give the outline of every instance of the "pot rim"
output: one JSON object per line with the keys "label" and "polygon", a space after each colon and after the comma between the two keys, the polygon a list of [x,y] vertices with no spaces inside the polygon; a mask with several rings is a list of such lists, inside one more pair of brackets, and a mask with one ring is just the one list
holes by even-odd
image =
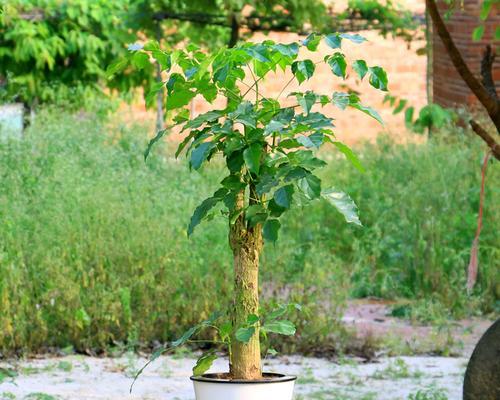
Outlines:
{"label": "pot rim", "polygon": [[191,376],[190,378],[192,381],[222,384],[262,384],[279,383],[293,381],[297,380],[297,376],[280,374],[278,373],[262,373],[263,377],[268,379],[251,380],[235,379],[218,378],[219,373],[210,373],[208,374],[204,374],[200,376]]}

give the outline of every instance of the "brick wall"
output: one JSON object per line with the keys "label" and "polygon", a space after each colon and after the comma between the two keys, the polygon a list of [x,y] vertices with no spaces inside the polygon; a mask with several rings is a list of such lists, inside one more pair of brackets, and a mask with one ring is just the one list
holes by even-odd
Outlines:
{"label": "brick wall", "polygon": [[[456,10],[446,24],[458,48],[472,72],[479,77],[480,64],[486,44],[493,43],[495,27],[500,26],[500,12],[498,8],[493,7],[488,18],[483,39],[477,42],[472,40],[472,32],[480,23],[479,15],[481,0],[464,0],[463,8]],[[433,100],[437,103],[449,107],[460,105],[471,105],[476,103],[476,99],[456,71],[443,46],[439,37],[435,33],[433,43]],[[500,89],[500,60],[498,57],[494,65],[494,78],[497,83],[497,88]],[[439,1],[439,5],[442,12],[447,8],[443,1]]]}

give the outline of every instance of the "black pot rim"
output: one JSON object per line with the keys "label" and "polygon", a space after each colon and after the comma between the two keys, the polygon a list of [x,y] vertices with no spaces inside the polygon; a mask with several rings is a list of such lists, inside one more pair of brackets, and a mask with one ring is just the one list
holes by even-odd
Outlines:
{"label": "black pot rim", "polygon": [[207,374],[204,374],[200,376],[192,376],[189,378],[193,381],[221,384],[265,384],[287,382],[294,381],[298,378],[296,376],[279,374],[280,373],[264,373],[262,374],[265,379],[253,380],[232,379],[217,378],[218,373],[211,373]]}

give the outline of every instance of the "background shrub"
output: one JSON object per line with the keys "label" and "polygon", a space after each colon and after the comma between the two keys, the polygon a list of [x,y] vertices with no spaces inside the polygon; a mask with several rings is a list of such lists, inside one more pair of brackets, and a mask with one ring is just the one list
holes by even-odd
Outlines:
{"label": "background shrub", "polygon": [[[193,209],[222,177],[222,168],[207,168],[201,174],[190,174],[183,160],[173,160],[172,151],[165,144],[145,164],[142,157],[146,142],[144,126],[126,127],[88,116],[55,116],[53,113],[41,113],[22,141],[0,142],[0,352],[45,350],[49,346],[74,346],[79,350],[102,349],[118,341],[143,342],[171,340],[215,309],[222,309],[230,299],[232,275],[225,220],[216,216],[189,240],[184,233]],[[297,208],[283,227],[281,241],[275,247],[267,245],[262,260],[264,308],[281,301],[295,301],[307,305],[302,313],[294,316],[300,335],[289,346],[291,350],[312,350],[323,345],[331,345],[332,335],[339,335],[339,321],[347,297],[377,296],[387,298],[425,299],[446,309],[450,316],[493,310],[500,294],[496,227],[500,221],[498,168],[492,165],[488,172],[484,229],[481,238],[479,282],[472,297],[465,295],[465,279],[470,247],[475,231],[480,185],[481,147],[466,138],[443,142],[435,140],[422,145],[397,145],[387,140],[358,149],[368,172],[361,174],[340,157],[323,171],[323,178],[350,193],[358,204],[365,228],[350,227],[326,204],[319,201],[309,208]],[[332,338],[341,346],[342,335]]]}

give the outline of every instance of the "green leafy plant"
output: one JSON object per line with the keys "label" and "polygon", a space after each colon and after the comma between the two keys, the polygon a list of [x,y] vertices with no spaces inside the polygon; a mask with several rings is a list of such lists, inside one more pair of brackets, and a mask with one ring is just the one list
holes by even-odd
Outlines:
{"label": "green leafy plant", "polygon": [[[105,80],[105,68],[111,61],[127,52],[123,42],[135,40],[136,34],[132,27],[132,15],[135,11],[134,2],[127,0],[78,0],[62,3],[56,0],[11,0],[0,6],[0,100],[23,102],[28,107],[32,108],[41,103],[58,103],[61,97],[68,98],[79,106],[88,106],[89,101],[103,95],[101,83]],[[107,82],[109,87],[124,91],[136,86],[150,84],[153,80],[153,65],[146,70],[132,75],[124,73]]]}
{"label": "green leafy plant", "polygon": [[[334,132],[333,119],[317,110],[332,103],[342,110],[348,107],[357,109],[382,122],[376,110],[362,104],[359,97],[352,93],[318,93],[308,90],[285,93],[293,80],[301,84],[312,78],[319,63],[327,63],[335,77],[345,80],[349,61],[341,51],[342,40],[348,40],[360,44],[366,40],[358,34],[331,34],[326,36],[311,34],[303,42],[283,44],[267,40],[261,43],[246,43],[233,48],[223,48],[211,54],[207,54],[194,45],[188,45],[185,50],[163,51],[156,42],[130,45],[130,56],[111,65],[108,71],[111,76],[131,63],[140,69],[152,58],[156,59],[168,76],[168,80],[160,82],[150,95],[166,86],[166,110],[185,135],[175,155],[186,152],[190,169],[199,170],[212,159],[224,158],[227,174],[213,194],[202,202],[194,211],[187,232],[191,237],[197,225],[220,212],[229,222],[229,243],[233,253],[235,279],[233,301],[228,322],[216,326],[218,315],[190,329],[171,346],[176,347],[187,342],[202,328],[216,329],[221,341],[229,345],[230,377],[238,379],[257,379],[261,377],[261,360],[260,337],[269,333],[293,335],[296,329],[291,322],[279,318],[286,312],[286,308],[280,308],[265,319],[260,315],[258,292],[259,258],[264,242],[273,243],[278,239],[281,221],[293,205],[304,205],[323,198],[343,214],[347,222],[361,225],[354,203],[347,194],[336,188],[324,186],[316,171],[327,165],[315,151],[325,144],[332,144],[362,171],[361,162],[346,145],[338,141]],[[387,74],[379,66],[369,66],[364,60],[356,60],[353,68],[362,80],[366,75],[375,89],[387,90]],[[276,98],[265,97],[259,90],[259,84],[271,74],[276,74],[280,71],[293,73]],[[191,119],[187,105],[198,95],[211,103],[219,96],[226,98],[226,108],[212,110]],[[333,51],[318,63],[303,57],[303,53],[316,51],[322,39]],[[214,352],[202,355],[194,370],[195,375],[207,370],[214,358]],[[167,133],[167,128],[157,133],[144,152],[147,158],[154,144]],[[282,105],[283,94],[295,100],[292,105]]]}
{"label": "green leafy plant", "polygon": [[439,104],[431,103],[424,106],[420,109],[416,118],[415,117],[415,107],[409,104],[407,99],[399,98],[389,94],[384,97],[384,103],[388,103],[393,109],[393,114],[397,114],[404,112],[405,123],[408,129],[410,129],[416,133],[422,134],[426,132],[431,135],[433,131],[444,128],[445,126],[453,124],[457,119],[457,114],[451,109],[441,107]]}
{"label": "green leafy plant", "polygon": [[448,400],[448,397],[445,390],[440,388],[428,388],[430,389],[425,389],[419,390],[415,393],[413,395],[413,393],[408,396],[408,400]]}

